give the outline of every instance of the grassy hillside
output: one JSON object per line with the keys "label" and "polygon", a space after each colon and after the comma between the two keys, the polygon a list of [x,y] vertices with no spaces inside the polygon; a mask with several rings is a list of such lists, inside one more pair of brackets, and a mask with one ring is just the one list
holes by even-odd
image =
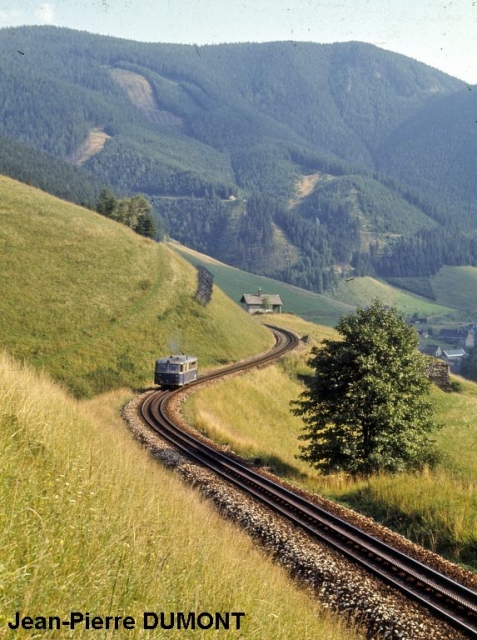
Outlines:
{"label": "grassy hillside", "polygon": [[456,308],[468,313],[470,316],[477,317],[477,267],[444,267],[431,279],[431,283],[436,299],[439,303]]}
{"label": "grassy hillside", "polygon": [[[131,393],[130,386],[150,384],[154,357],[172,348],[192,350],[206,367],[264,350],[273,342],[268,331],[242,311],[215,286],[211,303],[205,309],[194,302],[196,270],[168,248],[137,236],[123,226],[5,178],[0,178],[1,317],[0,340],[0,503],[9,507],[0,514],[0,638],[30,639],[31,629],[8,633],[6,624],[18,610],[24,614],[69,616],[70,610],[141,618],[144,611],[246,611],[243,636],[287,640],[291,637],[354,640],[361,638],[328,615],[255,549],[249,538],[224,521],[195,491],[185,488],[178,478],[152,461],[127,432],[118,412]],[[74,400],[63,387],[84,396],[122,383],[128,386],[84,400]],[[127,637],[144,637],[139,627]],[[183,631],[170,631],[170,638],[183,637]],[[210,631],[196,631],[197,638],[209,637]],[[43,631],[44,638],[56,636],[58,631]],[[51,381],[50,374],[63,382],[62,387]],[[90,636],[83,628],[74,637]]]}
{"label": "grassy hillside", "polygon": [[[271,344],[270,334],[215,286],[211,304],[204,308],[193,301],[197,272],[169,246],[158,245],[105,218],[5,178],[0,178],[0,346],[11,354],[0,357],[0,451],[0,503],[8,506],[0,516],[0,590],[0,626],[17,610],[62,615],[72,610],[140,616],[143,610],[245,610],[248,618],[244,638],[349,640],[358,638],[322,613],[238,533],[172,475],[151,462],[126,433],[118,412],[132,388],[151,384],[154,357],[170,350],[194,351],[205,368],[261,351]],[[476,536],[473,530],[475,461],[471,444],[474,433],[475,395],[470,384],[463,395],[435,396],[442,416],[454,415],[441,439],[449,457],[439,476],[431,476],[425,496],[418,493],[420,478],[407,478],[417,496],[408,508],[388,477],[358,484],[316,478],[294,461],[299,427],[288,411],[288,400],[296,397],[301,389],[297,374],[306,372],[306,351],[291,356],[276,367],[215,386],[194,397],[187,409],[201,427],[238,450],[324,493],[378,512],[388,511],[417,523],[416,508],[423,514],[422,527],[413,534],[419,537],[425,530],[449,533],[430,542],[471,565]],[[317,340],[333,332],[290,315],[273,319]],[[315,311],[330,321],[350,309],[349,305],[314,295]],[[37,369],[43,369],[79,397],[92,396],[108,389],[118,389],[87,400],[75,400]],[[237,412],[259,427],[245,433],[246,422],[236,424]],[[223,280],[230,285],[239,272],[229,270]],[[32,637],[29,631],[11,634],[17,640]],[[378,491],[387,486],[388,494],[378,500]],[[240,411],[229,409],[240,397]],[[294,289],[298,302],[304,292]]]}
{"label": "grassy hillside", "polygon": [[354,306],[364,306],[376,297],[382,300],[384,304],[397,307],[405,316],[417,313],[421,316],[429,316],[437,319],[445,317],[460,315],[452,305],[446,305],[444,300],[440,302],[434,302],[421,296],[415,295],[389,285],[385,282],[369,277],[360,277],[340,283],[333,292],[332,296],[341,301]]}
{"label": "grassy hillside", "polygon": [[167,247],[138,236],[123,226],[82,208],[69,204],[7,178],[0,176],[0,310],[1,314],[0,345],[16,357],[47,369],[55,379],[63,382],[79,397],[122,386],[140,387],[151,383],[154,358],[172,351],[192,352],[198,355],[203,368],[257,353],[270,346],[272,340],[269,333],[229,301],[218,288],[214,289],[211,303],[205,308],[194,301],[197,276],[195,270]]}
{"label": "grassy hillside", "polygon": [[477,268],[470,266],[449,266],[441,268],[435,275],[429,277],[391,278],[390,282],[398,286],[421,295],[438,304],[455,310],[454,317],[463,321],[474,321],[477,315]]}
{"label": "grassy hillside", "polygon": [[[260,286],[263,292],[280,294],[284,303],[284,312],[293,313],[307,320],[321,325],[334,326],[341,315],[349,313],[355,306],[364,306],[377,297],[389,306],[395,305],[404,315],[412,315],[416,312],[420,315],[431,316],[438,320],[458,319],[461,315],[460,310],[446,304],[447,300],[442,293],[442,301],[438,303],[392,286],[382,281],[369,277],[354,278],[340,283],[330,295],[316,294],[312,292],[285,284],[276,280],[248,273],[226,265],[181,245],[171,244],[193,264],[201,264],[214,274],[215,281],[232,299],[238,302],[244,293],[254,293]],[[473,273],[472,268],[462,268],[464,273]],[[458,290],[464,292],[464,287]],[[452,302],[449,296],[448,303]]]}
{"label": "grassy hillside", "polygon": [[214,276],[214,280],[223,291],[231,298],[238,303],[244,293],[256,293],[259,287],[265,293],[276,293],[280,295],[284,303],[284,311],[296,314],[323,325],[334,326],[341,315],[350,311],[352,306],[321,294],[317,294],[273,279],[257,275],[226,265],[203,254],[197,252],[182,245],[172,243],[171,246],[193,264],[205,266]]}
{"label": "grassy hillside", "polygon": [[[189,420],[211,437],[229,445],[235,451],[304,487],[350,505],[451,559],[462,562],[477,570],[477,523],[474,516],[477,511],[476,491],[477,455],[475,444],[477,429],[477,384],[462,382],[462,393],[445,393],[434,387],[432,396],[436,409],[436,419],[445,425],[436,437],[443,454],[443,463],[434,471],[394,476],[374,476],[366,480],[355,480],[341,475],[321,476],[294,457],[299,451],[298,437],[302,428],[301,420],[290,413],[289,401],[296,400],[303,389],[299,376],[308,373],[306,362],[309,352],[308,348],[289,356],[273,369],[259,370],[248,376],[224,381],[199,391],[187,400],[186,411]],[[310,338],[310,345],[333,336],[333,329],[311,324],[293,316],[274,316],[275,322]]]}
{"label": "grassy hillside", "polygon": [[[49,380],[0,353],[0,466],[2,473],[0,503],[5,506],[0,515],[0,638],[26,640],[33,637],[31,630],[8,631],[6,624],[18,610],[25,615],[57,615],[67,620],[71,611],[89,612],[93,615],[133,616],[138,627],[126,632],[129,639],[159,636],[141,630],[143,611],[219,611],[245,611],[242,631],[215,631],[217,637],[229,636],[273,640],[313,640],[356,640],[360,638],[318,607],[304,592],[300,592],[279,567],[273,565],[255,548],[248,537],[223,520],[197,493],[155,462],[131,438],[118,415],[126,393],[117,391],[91,401],[74,401]],[[120,631],[96,631],[100,638],[127,637]],[[177,640],[190,635],[182,630],[170,630],[166,636]],[[79,627],[74,633],[74,638],[90,638],[92,632]],[[196,630],[193,636],[205,640],[211,637],[211,630]],[[41,631],[41,638],[58,638],[61,631]]]}

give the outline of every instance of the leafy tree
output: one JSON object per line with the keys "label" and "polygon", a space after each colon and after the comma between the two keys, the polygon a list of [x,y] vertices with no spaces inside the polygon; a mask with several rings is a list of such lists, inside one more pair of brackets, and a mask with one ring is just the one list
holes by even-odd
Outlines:
{"label": "leafy tree", "polygon": [[120,215],[122,215],[124,223],[134,229],[136,229],[139,219],[146,214],[149,213],[152,207],[146,198],[142,195],[134,195],[132,198],[121,200],[119,205],[123,205],[122,211]]}
{"label": "leafy tree", "polygon": [[101,214],[111,218],[129,227],[139,234],[151,238],[156,238],[157,229],[151,212],[152,206],[145,196],[139,194],[132,197],[117,200],[111,192],[107,189],[103,189],[98,200],[96,211]]}
{"label": "leafy tree", "polygon": [[309,364],[315,372],[306,384],[307,388],[293,404],[293,413],[303,418],[305,426],[300,439],[308,443],[301,447],[300,458],[325,472],[345,471],[354,475],[361,474],[367,475],[380,470],[394,472],[416,468],[434,461],[436,455],[430,433],[439,427],[432,419],[432,406],[427,396],[431,385],[424,372],[424,359],[417,351],[418,338],[414,329],[406,324],[395,308],[388,310],[376,299],[368,309],[358,308],[356,313],[341,318],[336,328],[343,340],[325,340],[322,346],[313,348]]}

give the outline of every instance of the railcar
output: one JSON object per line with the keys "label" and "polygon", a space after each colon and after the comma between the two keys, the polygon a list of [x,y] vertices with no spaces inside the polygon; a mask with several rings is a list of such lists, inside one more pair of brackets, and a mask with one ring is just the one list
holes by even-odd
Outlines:
{"label": "railcar", "polygon": [[197,379],[197,357],[188,355],[171,355],[167,357],[156,359],[154,380],[155,384],[168,388],[173,388],[182,387]]}

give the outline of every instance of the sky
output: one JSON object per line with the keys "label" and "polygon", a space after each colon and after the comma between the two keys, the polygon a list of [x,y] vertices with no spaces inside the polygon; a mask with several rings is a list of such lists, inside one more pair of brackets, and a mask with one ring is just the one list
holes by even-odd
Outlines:
{"label": "sky", "polygon": [[52,0],[46,3],[39,0],[0,0],[0,27],[28,25],[52,25],[145,42],[165,42],[201,45],[238,42],[301,41],[321,43],[356,41],[366,42],[410,57],[441,70],[470,84],[477,84],[477,0]]}

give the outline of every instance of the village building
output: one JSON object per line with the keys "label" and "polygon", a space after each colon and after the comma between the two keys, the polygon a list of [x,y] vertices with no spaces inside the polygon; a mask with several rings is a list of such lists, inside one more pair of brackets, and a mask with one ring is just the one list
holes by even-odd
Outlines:
{"label": "village building", "polygon": [[281,313],[283,305],[283,302],[280,296],[281,295],[262,293],[260,288],[256,294],[243,294],[239,302],[242,308],[250,314],[263,313]]}
{"label": "village building", "polygon": [[442,355],[442,349],[439,345],[431,344],[430,344],[421,348],[420,349],[421,353],[436,358],[440,358]]}
{"label": "village building", "polygon": [[468,356],[467,352],[461,348],[448,348],[433,344],[432,344],[419,348],[420,352],[425,355],[430,356],[434,359],[438,359],[442,362],[446,364],[453,373],[459,373],[462,360]]}
{"label": "village building", "polygon": [[459,372],[462,361],[467,355],[464,349],[460,348],[454,349],[442,349],[442,359],[450,365],[452,372],[457,373]]}
{"label": "village building", "polygon": [[469,349],[475,347],[475,330],[472,328],[462,328],[460,329],[441,329],[437,337],[441,340],[448,342],[446,343],[457,345]]}

